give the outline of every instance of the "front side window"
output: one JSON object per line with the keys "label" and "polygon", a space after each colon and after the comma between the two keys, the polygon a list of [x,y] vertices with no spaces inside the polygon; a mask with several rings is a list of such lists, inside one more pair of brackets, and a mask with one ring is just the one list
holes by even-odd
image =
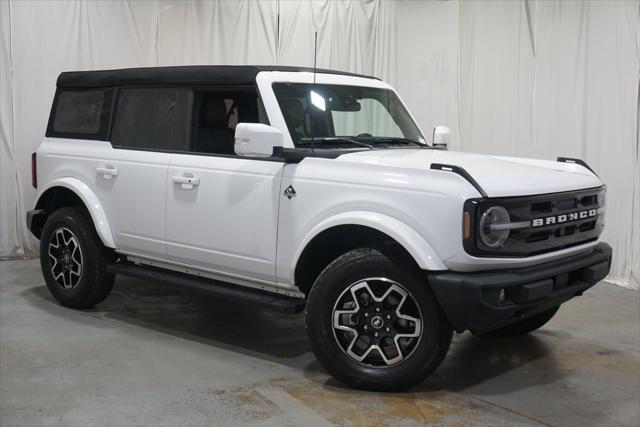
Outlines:
{"label": "front side window", "polygon": [[190,152],[225,155],[235,155],[234,146],[235,129],[238,123],[267,123],[266,115],[256,89],[240,88],[236,89],[231,88],[227,89],[217,89],[195,90],[193,94],[191,143]]}
{"label": "front side window", "polygon": [[305,146],[315,142],[316,147],[342,145],[411,144],[424,144],[424,138],[395,93],[389,89],[355,86],[293,83],[274,83],[273,89],[295,146]]}
{"label": "front side window", "polygon": [[174,88],[148,88],[143,89],[120,89],[111,134],[111,142],[113,146],[137,149],[166,150],[184,150],[186,146],[184,131],[180,132],[176,125],[179,90]]}

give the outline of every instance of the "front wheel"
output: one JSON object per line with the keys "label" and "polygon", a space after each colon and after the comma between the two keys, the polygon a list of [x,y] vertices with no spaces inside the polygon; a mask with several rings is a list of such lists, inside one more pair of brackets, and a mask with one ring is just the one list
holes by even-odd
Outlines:
{"label": "front wheel", "polygon": [[445,357],[451,341],[452,329],[430,291],[426,282],[415,269],[393,259],[375,249],[362,248],[348,252],[334,261],[320,274],[309,295],[306,316],[306,325],[311,346],[320,363],[337,379],[356,388],[384,391],[393,391],[405,389],[422,381],[436,369]]}

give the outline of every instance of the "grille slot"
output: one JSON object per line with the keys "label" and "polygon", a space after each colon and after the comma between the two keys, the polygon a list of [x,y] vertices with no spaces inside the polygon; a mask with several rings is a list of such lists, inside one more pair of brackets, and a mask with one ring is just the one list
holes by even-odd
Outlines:
{"label": "grille slot", "polygon": [[544,202],[532,203],[531,206],[531,214],[536,215],[534,214],[539,214],[548,213],[552,212],[552,202],[548,201],[549,202]]}
{"label": "grille slot", "polygon": [[560,210],[576,209],[578,202],[576,198],[571,198],[569,199],[561,199],[556,202],[556,208]]}
{"label": "grille slot", "polygon": [[537,242],[547,240],[550,236],[552,232],[549,230],[544,230],[546,231],[541,231],[530,233],[525,239],[526,242],[529,243]]}
{"label": "grille slot", "polygon": [[576,226],[574,225],[568,225],[570,226],[566,226],[562,229],[559,229],[560,233],[556,232],[557,233],[556,236],[557,237],[565,236],[574,234],[576,231]]}
{"label": "grille slot", "polygon": [[583,232],[594,229],[596,225],[596,221],[590,221],[588,222],[583,223],[578,227],[578,231]]}

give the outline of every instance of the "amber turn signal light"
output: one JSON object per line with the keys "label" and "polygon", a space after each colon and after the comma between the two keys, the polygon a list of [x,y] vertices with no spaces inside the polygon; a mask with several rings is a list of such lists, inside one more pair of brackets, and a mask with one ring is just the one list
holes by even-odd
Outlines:
{"label": "amber turn signal light", "polygon": [[463,219],[463,235],[464,239],[468,239],[470,236],[470,216],[469,212],[464,212]]}

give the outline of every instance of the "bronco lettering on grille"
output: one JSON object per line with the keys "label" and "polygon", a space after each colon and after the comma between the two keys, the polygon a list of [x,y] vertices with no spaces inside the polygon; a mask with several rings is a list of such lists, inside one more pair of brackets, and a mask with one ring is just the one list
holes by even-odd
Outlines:
{"label": "bronco lettering on grille", "polygon": [[594,217],[598,214],[596,209],[588,209],[590,210],[585,210],[566,214],[556,215],[533,219],[531,223],[533,228],[543,226],[566,223],[589,218]]}

